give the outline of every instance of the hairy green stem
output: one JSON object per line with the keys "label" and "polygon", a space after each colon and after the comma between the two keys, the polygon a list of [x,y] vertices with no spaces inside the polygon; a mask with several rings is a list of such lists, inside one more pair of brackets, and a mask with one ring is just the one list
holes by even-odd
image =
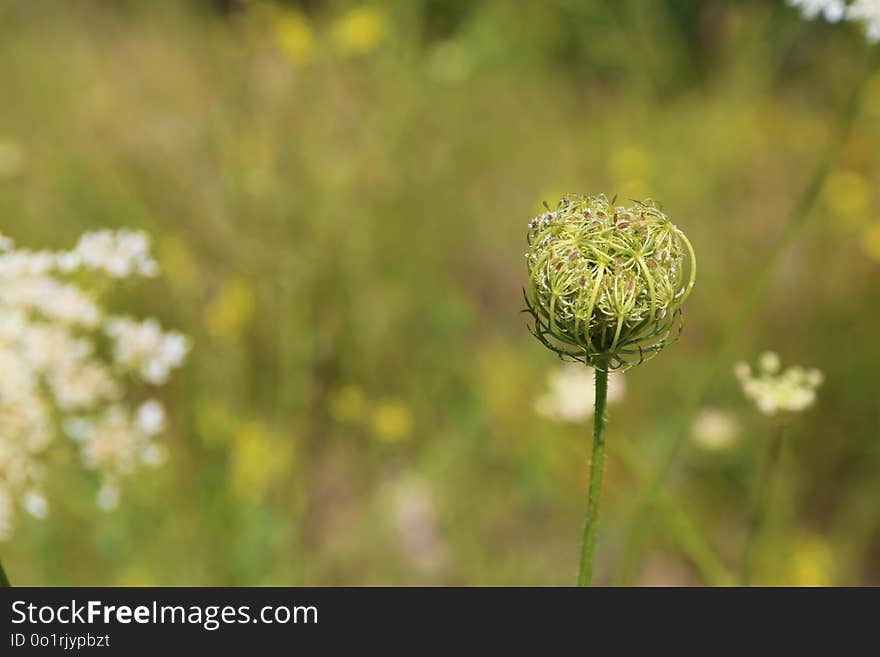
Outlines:
{"label": "hairy green stem", "polygon": [[728,327],[721,340],[721,345],[697,382],[671,430],[664,435],[659,467],[638,505],[628,535],[622,565],[617,578],[617,584],[625,585],[631,582],[649,524],[660,495],[695,414],[699,410],[722,367],[731,359],[738,337],[748,321],[757,303],[763,295],[779,263],[808,218],[817,200],[832,166],[847,141],[860,110],[865,93],[880,64],[880,48],[874,48],[868,65],[847,104],[841,112],[831,139],[821,155],[805,190],[786,220],[782,233],[762,264],[757,270],[734,320]]}
{"label": "hairy green stem", "polygon": [[11,584],[2,565],[2,561],[0,561],[0,588],[10,588]]}
{"label": "hairy green stem", "polygon": [[749,530],[743,555],[742,567],[743,571],[742,578],[745,585],[751,584],[754,572],[754,557],[758,543],[765,525],[774,481],[778,476],[779,464],[783,448],[785,428],[783,424],[768,443],[759,468],[753,510],[751,516]]}
{"label": "hairy green stem", "polygon": [[591,462],[590,466],[588,502],[584,532],[578,586],[590,586],[592,578],[593,564],[598,524],[604,461],[605,439],[604,435],[607,394],[608,374],[607,364],[603,364],[595,368],[595,402],[594,425]]}

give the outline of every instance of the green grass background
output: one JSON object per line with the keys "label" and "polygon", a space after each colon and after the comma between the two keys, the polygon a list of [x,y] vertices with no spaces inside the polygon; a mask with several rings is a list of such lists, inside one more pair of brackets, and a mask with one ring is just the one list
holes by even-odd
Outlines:
{"label": "green grass background", "polygon": [[[656,464],[658,432],[668,426],[735,313],[751,275],[801,192],[838,112],[863,70],[867,48],[856,27],[805,22],[781,1],[415,1],[266,3],[0,1],[0,142],[17,162],[0,170],[0,230],[28,248],[67,248],[87,228],[137,226],[152,233],[164,276],[117,291],[112,306],[157,316],[195,339],[188,365],[160,395],[172,413],[167,464],[129,479],[117,512],[94,510],[95,483],[62,448],[52,455],[49,520],[25,518],[0,552],[13,583],[34,585],[567,584],[574,582],[586,492],[589,426],[552,424],[532,410],[555,360],[526,331],[522,305],[526,224],[542,203],[569,191],[657,198],[695,244],[700,268],[682,340],[650,364],[627,373],[627,400],[611,410],[597,581],[611,582],[642,485],[616,453],[624,441],[650,471]],[[806,229],[784,259],[738,346],[745,360],[770,347],[788,363],[820,367],[827,375],[816,406],[794,422],[767,535],[760,552],[757,582],[777,584],[880,584],[880,81],[873,81],[861,116]],[[710,454],[688,441],[667,487],[733,572],[744,542],[757,461],[773,428],[745,401],[726,365],[709,402],[736,414],[744,432],[731,450]],[[659,513],[653,519],[635,581],[644,584],[702,584]]]}

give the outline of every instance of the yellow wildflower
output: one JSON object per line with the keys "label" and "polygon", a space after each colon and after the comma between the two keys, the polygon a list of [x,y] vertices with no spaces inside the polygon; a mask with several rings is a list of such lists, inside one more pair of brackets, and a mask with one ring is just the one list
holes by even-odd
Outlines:
{"label": "yellow wildflower", "polygon": [[328,404],[331,417],[337,422],[348,423],[357,422],[363,418],[366,412],[366,399],[361,389],[358,386],[348,385],[333,391],[329,394]]}
{"label": "yellow wildflower", "polygon": [[873,260],[880,262],[880,219],[877,219],[864,228],[861,235],[860,244],[865,253]]}
{"label": "yellow wildflower", "polygon": [[335,47],[344,55],[358,55],[368,53],[376,49],[386,36],[387,30],[387,20],[384,13],[379,8],[364,6],[349,10],[334,21],[332,28],[332,36]]}
{"label": "yellow wildflower", "polygon": [[411,414],[407,406],[399,400],[386,400],[379,403],[374,410],[371,420],[371,427],[377,439],[381,441],[390,443],[402,441],[409,437],[413,422]]}
{"label": "yellow wildflower", "polygon": [[871,188],[868,182],[861,173],[854,171],[835,171],[829,177],[823,193],[823,202],[835,217],[842,228],[847,229],[855,228],[863,224],[870,207],[871,195]]}
{"label": "yellow wildflower", "polygon": [[232,455],[232,486],[236,494],[242,499],[259,499],[272,483],[287,471],[290,459],[290,442],[284,443],[275,439],[264,424],[258,421],[250,421],[241,424],[235,432]]}
{"label": "yellow wildflower", "polygon": [[233,279],[225,283],[218,294],[206,307],[204,313],[204,319],[207,330],[213,337],[229,340],[239,337],[252,318],[254,312],[255,302],[253,290],[247,282],[241,279]]}
{"label": "yellow wildflower", "polygon": [[833,559],[831,550],[828,544],[817,536],[807,536],[798,542],[792,560],[792,584],[796,586],[816,587],[823,586],[830,586],[833,566]]}
{"label": "yellow wildflower", "polygon": [[182,293],[192,293],[200,285],[200,273],[198,264],[195,257],[184,240],[176,236],[172,236],[161,239],[158,246],[158,259],[162,270],[166,272],[169,284]]}
{"label": "yellow wildflower", "polygon": [[306,16],[298,11],[285,11],[278,18],[275,25],[275,39],[280,50],[290,62],[296,65],[302,65],[308,63],[312,58],[315,48],[315,36],[310,22]]}

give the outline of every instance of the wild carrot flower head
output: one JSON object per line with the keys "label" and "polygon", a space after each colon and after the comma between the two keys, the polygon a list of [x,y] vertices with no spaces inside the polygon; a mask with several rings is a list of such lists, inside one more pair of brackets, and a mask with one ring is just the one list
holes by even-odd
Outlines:
{"label": "wild carrot flower head", "polygon": [[755,403],[760,412],[767,415],[775,415],[781,412],[796,413],[806,409],[815,402],[817,389],[822,384],[824,377],[819,369],[795,366],[782,370],[780,357],[773,351],[763,352],[759,358],[757,370],[754,374],[751,368],[745,361],[735,364],[734,373],[741,385],[746,396]]}
{"label": "wild carrot flower head", "polygon": [[[63,435],[69,438],[84,467],[99,473],[102,484],[97,500],[101,508],[111,508],[118,502],[118,482],[140,465],[157,465],[163,453],[155,438],[164,430],[166,419],[162,403],[149,398],[148,387],[162,385],[182,363],[190,346],[187,338],[176,332],[165,332],[155,319],[140,320],[111,314],[102,306],[97,290],[120,278],[156,276],[159,267],[150,254],[150,242],[145,233],[121,230],[86,233],[74,249],[66,251],[33,251],[16,248],[12,241],[0,235],[0,449],[0,540],[11,535],[17,506],[37,517],[44,517],[50,508],[41,491],[45,475],[45,457]],[[128,389],[135,387],[145,392],[133,404]]]}
{"label": "wild carrot flower head", "polygon": [[529,223],[527,260],[529,279],[525,294],[528,310],[536,320],[532,333],[546,346],[562,357],[612,369],[632,367],[654,356],[681,333],[680,307],[691,291],[695,278],[695,256],[690,243],[685,236],[652,201],[636,202],[629,206],[616,206],[604,196],[585,196],[570,194],[562,197],[556,208],[537,216]]}

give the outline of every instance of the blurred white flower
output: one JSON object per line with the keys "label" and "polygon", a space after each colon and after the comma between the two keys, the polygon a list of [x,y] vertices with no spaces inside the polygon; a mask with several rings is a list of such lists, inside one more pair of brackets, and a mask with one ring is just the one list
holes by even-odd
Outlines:
{"label": "blurred white flower", "polygon": [[[162,450],[153,441],[166,425],[165,409],[156,401],[145,401],[134,410],[125,402],[125,379],[132,374],[148,384],[162,384],[183,361],[190,345],[182,334],[163,331],[156,320],[139,321],[106,313],[93,292],[102,278],[118,279],[129,276],[153,276],[156,272],[146,234],[132,231],[102,231],[84,234],[74,250],[57,252],[16,249],[12,241],[0,234],[0,446],[0,540],[12,533],[16,505],[38,519],[48,515],[49,506],[40,489],[45,476],[44,455],[59,434],[70,436],[86,468],[97,470],[105,483],[98,499],[102,507],[118,497],[118,480],[139,466],[161,463]],[[111,358],[103,358],[101,346],[109,336],[113,344]]]}
{"label": "blurred white flower", "polygon": [[820,16],[826,20],[833,23],[843,19],[846,9],[844,0],[786,0],[786,4],[790,6],[799,8],[805,18],[812,20]]}
{"label": "blurred white flower", "polygon": [[[555,421],[566,422],[582,422],[591,417],[594,411],[595,395],[594,370],[586,365],[575,363],[566,363],[550,372],[547,379],[548,389],[535,400],[534,408],[541,415]],[[607,403],[612,404],[620,402],[625,395],[625,385],[623,375],[618,372],[609,372]]]}
{"label": "blurred white flower", "polygon": [[697,415],[692,424],[691,431],[694,441],[701,447],[709,451],[720,451],[731,447],[739,436],[741,431],[740,423],[732,413],[714,408],[704,408]]}
{"label": "blurred white flower", "polygon": [[786,0],[786,4],[800,9],[803,16],[807,19],[812,20],[820,17],[831,23],[836,23],[844,19],[865,24],[867,40],[873,43],[880,42],[880,0],[854,0],[848,4],[843,0]]}
{"label": "blurred white flower", "polygon": [[393,481],[389,488],[388,502],[390,507],[389,519],[403,555],[417,570],[427,574],[433,574],[442,569],[449,559],[449,548],[438,532],[434,491],[429,483],[419,475],[405,475]]}
{"label": "blurred white flower", "polygon": [[29,514],[35,518],[40,519],[45,519],[48,515],[49,508],[45,497],[41,494],[35,491],[29,491],[22,496],[22,505]]}
{"label": "blurred white flower", "polygon": [[759,411],[767,415],[774,415],[779,412],[799,412],[811,406],[815,402],[817,389],[825,378],[820,370],[813,368],[806,369],[799,366],[794,366],[780,372],[779,356],[772,352],[765,352],[759,359],[759,365],[757,373],[753,375],[750,367],[745,363],[737,363],[734,369],[734,374],[739,381],[746,396],[755,403]]}
{"label": "blurred white flower", "polygon": [[164,462],[166,453],[164,446],[154,443],[148,443],[142,446],[139,456],[140,462],[144,465],[150,467],[156,467],[160,465]]}
{"label": "blurred white flower", "polygon": [[115,483],[109,482],[105,482],[98,491],[96,503],[99,508],[104,511],[110,511],[114,509],[118,506],[120,496],[118,487]]}
{"label": "blurred white flower", "polygon": [[157,263],[151,258],[149,237],[141,231],[121,230],[115,231],[104,230],[84,234],[73,252],[65,254],[60,260],[60,265],[65,269],[81,264],[86,269],[103,273],[113,278],[123,278],[135,275],[151,277],[158,273]]}
{"label": "blurred white flower", "polygon": [[181,365],[189,349],[188,339],[181,334],[174,332],[164,332],[156,319],[148,319],[142,322],[123,317],[109,320],[106,324],[106,332],[114,341],[114,355],[116,362],[129,369],[137,371],[147,382],[158,385],[165,383],[172,371]]}
{"label": "blurred white flower", "polygon": [[768,374],[774,374],[778,373],[781,367],[781,360],[778,354],[772,351],[764,351],[759,357],[758,363],[760,370]]}
{"label": "blurred white flower", "polygon": [[151,437],[157,435],[163,431],[165,427],[166,419],[165,410],[161,403],[155,400],[148,400],[139,406],[136,413],[136,420],[138,429],[144,434]]}
{"label": "blurred white flower", "polygon": [[846,9],[846,15],[849,20],[863,21],[866,25],[866,34],[869,41],[873,43],[880,43],[880,0],[856,0]]}

